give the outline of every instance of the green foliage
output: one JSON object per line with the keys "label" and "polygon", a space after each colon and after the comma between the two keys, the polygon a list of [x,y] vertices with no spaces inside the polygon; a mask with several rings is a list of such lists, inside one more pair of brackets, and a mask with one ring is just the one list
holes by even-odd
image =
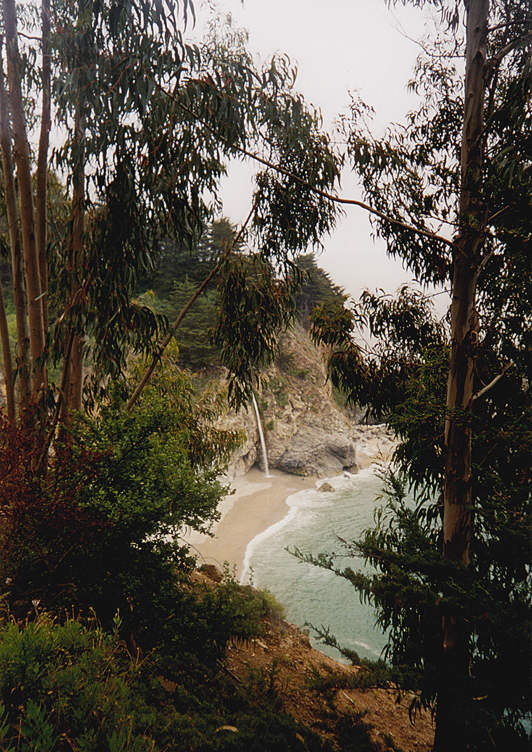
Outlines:
{"label": "green foliage", "polygon": [[[191,1],[148,4],[136,0],[73,3],[53,0],[50,16],[51,107],[57,132],[62,134],[52,151],[49,167],[66,178],[53,228],[48,234],[50,330],[47,358],[60,370],[75,332],[83,338],[85,362],[90,364],[90,376],[85,381],[87,404],[92,407],[108,377],[115,380],[124,372],[129,352],[150,353],[169,322],[134,297],[149,279],[154,289],[165,296],[174,281],[172,269],[179,265],[180,283],[185,280],[186,254],[192,249],[201,263],[192,271],[210,270],[234,229],[224,220],[210,226],[219,208],[220,183],[231,160],[244,157],[242,150],[251,150],[289,167],[325,190],[332,188],[339,176],[339,161],[322,129],[319,113],[308,106],[294,88],[295,68],[286,56],[277,56],[260,67],[246,48],[246,34],[217,19],[201,44],[186,43],[184,33],[194,10]],[[250,203],[255,207],[248,233],[265,257],[284,267],[286,260],[319,243],[320,236],[334,225],[335,211],[333,204],[269,168],[259,173]],[[31,9],[19,13],[22,86],[29,104],[41,101],[40,15]],[[28,114],[28,132],[39,125],[37,111],[32,105]],[[75,248],[74,231],[81,223],[83,227],[82,248]],[[54,383],[50,397],[59,398],[59,383]],[[236,371],[236,382],[246,374]],[[200,352],[190,353],[199,362]]]}
{"label": "green foliage", "polygon": [[108,750],[114,752],[125,749],[137,752],[153,749],[151,739],[144,735],[142,716],[147,710],[136,705],[142,698],[132,690],[139,678],[140,668],[129,656],[116,637],[110,637],[97,628],[90,629],[77,621],[68,620],[62,625],[55,624],[45,615],[24,626],[13,623],[4,624],[0,631],[0,692],[3,714],[3,749],[41,750],[46,751],[71,749],[74,743],[79,750]]}
{"label": "green foliage", "polygon": [[219,286],[220,302],[220,314],[213,339],[219,348],[222,362],[230,370],[229,396],[232,403],[239,404],[251,398],[253,388],[258,382],[260,369],[271,363],[278,349],[278,338],[280,333],[291,321],[295,312],[294,294],[299,283],[296,266],[292,277],[280,278],[272,265],[263,254],[256,254],[248,256],[234,256],[226,261]]}
{"label": "green foliage", "polygon": [[69,619],[61,624],[42,614],[29,624],[3,623],[0,627],[0,742],[3,750],[32,750],[62,752],[73,748],[89,752],[139,752],[179,748],[194,752],[284,749],[298,751],[303,743],[306,749],[314,751],[330,749],[311,733],[285,716],[274,694],[258,684],[237,686],[223,674],[205,676],[206,666],[191,654],[184,655],[173,648],[163,653],[155,651],[141,659],[129,654],[116,631],[108,635],[95,623]]}
{"label": "green foliage", "polygon": [[[228,244],[232,243],[235,235],[235,227],[227,218],[223,217],[211,222],[206,226],[199,238],[194,241],[191,247],[181,247],[175,239],[170,238],[161,241],[154,260],[154,270],[140,281],[139,290],[152,290],[165,301],[171,293],[176,282],[181,282],[188,280],[198,286],[211,270],[213,266],[226,248]],[[238,243],[234,250],[238,251],[242,245]]]}
{"label": "green foliage", "polygon": [[[199,296],[180,325],[175,336],[179,349],[176,359],[180,365],[194,371],[200,370],[208,366],[220,365],[218,352],[212,341],[213,327],[217,313],[217,306],[218,296],[216,290],[209,289]],[[157,299],[151,290],[140,296],[140,300],[151,308],[164,315],[171,321],[175,320],[185,305],[196,291],[198,284],[187,277],[183,280],[174,282],[171,291],[164,300]]]}
{"label": "green foliage", "polygon": [[[311,332],[314,340],[331,346],[329,369],[333,384],[350,404],[364,406],[372,417],[379,419],[390,419],[391,410],[404,398],[405,384],[414,379],[420,369],[428,369],[422,363],[446,349],[446,326],[434,317],[432,303],[422,293],[403,286],[395,297],[380,291],[376,293],[364,290],[358,302],[350,310],[340,301],[318,307],[313,311]],[[354,340],[355,330],[360,341],[369,330],[372,340],[371,346],[363,348]]]}
{"label": "green foliage", "polygon": [[212,588],[207,588],[202,596],[201,603],[208,615],[211,629],[209,640],[225,648],[229,634],[241,640],[247,640],[264,633],[267,627],[266,619],[277,621],[284,617],[284,611],[282,606],[269,591],[256,589],[251,586],[242,586],[230,575],[226,571],[222,585]]}
{"label": "green foliage", "polygon": [[310,325],[310,317],[313,311],[317,306],[337,303],[341,305],[346,301],[347,297],[342,289],[333,283],[328,273],[319,267],[314,254],[307,254],[298,257],[296,263],[303,275],[301,287],[296,296],[297,315],[307,329]]}
{"label": "green foliage", "polygon": [[[225,217],[211,222],[196,242],[188,249],[180,248],[175,240],[169,239],[161,243],[154,272],[141,281],[140,288],[145,290],[139,299],[154,311],[165,316],[170,322],[174,321],[223,253],[234,240],[235,228]],[[218,303],[219,297],[213,281],[195,302],[180,325],[176,337],[179,347],[178,360],[181,365],[194,370],[219,364],[219,355],[212,341],[213,329],[218,313]],[[238,252],[242,243],[238,243],[233,250]]]}
{"label": "green foliage", "polygon": [[355,666],[359,669],[356,673],[347,673],[344,669],[327,668],[319,670],[314,669],[308,681],[309,688],[328,693],[333,693],[340,689],[369,689],[373,688],[396,689],[400,692],[400,686],[404,683],[403,676],[399,671],[382,660],[373,661],[362,658],[354,651],[346,650],[339,645],[334,637],[327,628],[310,626],[323,643],[336,649]]}
{"label": "green foliage", "polygon": [[268,380],[268,387],[272,394],[278,407],[283,408],[288,404],[288,392],[287,394],[288,384],[285,378],[281,376],[280,378],[273,377]]}
{"label": "green foliage", "polygon": [[220,408],[221,397],[207,394],[199,403],[188,380],[167,361],[153,384],[147,389],[137,410],[127,413],[117,389],[108,404],[102,404],[96,417],[81,419],[69,448],[57,453],[43,479],[34,473],[28,464],[25,431],[14,427],[5,435],[2,450],[3,472],[0,496],[3,518],[0,569],[3,582],[9,582],[10,602],[17,611],[24,613],[34,599],[53,607],[75,603],[84,608],[95,607],[103,623],[108,624],[117,608],[141,642],[158,631],[158,624],[172,608],[177,570],[186,570],[193,563],[178,537],[183,526],[206,532],[217,515],[217,505],[227,490],[217,479],[232,449],[241,440],[237,434],[212,428],[212,421]]}

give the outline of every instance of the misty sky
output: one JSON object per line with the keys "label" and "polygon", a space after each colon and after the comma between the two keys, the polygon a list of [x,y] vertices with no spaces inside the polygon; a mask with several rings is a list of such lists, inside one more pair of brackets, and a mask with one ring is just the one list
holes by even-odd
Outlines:
{"label": "misty sky", "polygon": [[[217,0],[216,6],[221,13],[231,13],[234,25],[248,29],[250,49],[265,58],[276,52],[288,53],[298,67],[297,87],[307,99],[322,110],[326,127],[330,127],[338,113],[345,111],[349,102],[349,90],[356,91],[376,110],[376,127],[381,132],[387,123],[401,120],[406,112],[416,106],[416,99],[406,89],[420,47],[411,39],[421,39],[429,21],[418,9],[397,7],[389,9],[383,0],[243,0]],[[367,214],[358,208],[350,207],[332,235],[323,239],[325,249],[317,260],[347,292],[355,296],[366,287],[393,290],[413,277],[400,263],[386,256],[384,243],[373,240]],[[233,222],[240,222],[248,212],[254,166],[237,164],[232,166],[224,191],[224,212]],[[342,195],[358,198],[360,194],[353,173],[345,171],[342,180]]]}

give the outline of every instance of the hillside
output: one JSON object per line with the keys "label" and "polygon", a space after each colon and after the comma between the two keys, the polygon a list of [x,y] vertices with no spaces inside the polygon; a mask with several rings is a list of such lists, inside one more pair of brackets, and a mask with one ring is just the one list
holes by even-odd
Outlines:
{"label": "hillside", "polygon": [[[302,476],[322,476],[340,474],[344,471],[354,472],[377,459],[388,456],[394,445],[392,437],[382,427],[357,424],[335,401],[324,363],[324,353],[313,344],[306,330],[300,324],[296,324],[282,335],[278,355],[274,363],[264,374],[262,390],[257,396],[265,437],[270,468]],[[247,439],[234,456],[229,471],[230,477],[243,474],[256,463],[262,466],[259,437],[253,408],[249,406],[236,413],[228,413],[223,422],[224,427],[243,430]]]}
{"label": "hillside", "polygon": [[[263,634],[246,642],[233,642],[228,645],[225,669],[239,684],[247,682],[252,676],[270,684],[272,691],[280,701],[283,711],[314,732],[343,749],[346,742],[346,718],[360,718],[370,726],[370,736],[378,752],[391,752],[396,749],[405,752],[428,752],[432,747],[434,729],[430,713],[418,714],[412,724],[408,710],[412,696],[405,694],[400,698],[392,686],[381,688],[353,688],[366,669],[340,664],[312,647],[306,634],[274,613],[263,617]],[[217,587],[210,577],[198,572],[195,577],[197,581],[211,587]],[[216,569],[207,567],[208,575],[217,577]],[[355,723],[350,732],[355,733]]]}

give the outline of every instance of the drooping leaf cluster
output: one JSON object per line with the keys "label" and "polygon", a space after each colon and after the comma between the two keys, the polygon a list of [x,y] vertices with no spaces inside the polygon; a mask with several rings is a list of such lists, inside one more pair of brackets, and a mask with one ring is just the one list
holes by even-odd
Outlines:
{"label": "drooping leaf cluster", "polygon": [[[175,243],[168,241],[163,244],[162,252],[153,275],[143,282],[143,287],[149,287],[139,298],[158,313],[165,315],[170,321],[175,320],[198,286],[212,269],[234,238],[236,229],[226,218],[213,222],[192,249],[178,251]],[[223,312],[219,293],[213,282],[198,299],[181,324],[176,336],[179,346],[178,360],[181,365],[194,370],[221,363],[217,347],[213,341],[213,332],[218,320],[227,316],[232,317],[233,313]],[[288,306],[285,319],[279,318],[279,327],[287,326],[294,314],[304,325],[309,326],[311,312],[320,304],[326,302],[342,304],[347,299],[341,288],[334,284],[327,273],[319,267],[313,254],[297,256],[293,271],[295,300],[287,299]],[[252,284],[255,274],[252,263],[243,261],[242,272],[250,275],[249,279]],[[251,351],[248,355],[252,367],[261,368],[261,363]],[[242,240],[231,252],[245,252]],[[259,331],[264,323],[257,317],[256,326]],[[263,299],[260,306],[263,311],[268,304]],[[278,295],[277,291],[272,284],[271,295]],[[233,306],[234,302],[228,295],[226,302]],[[256,306],[257,301],[249,299],[250,304]],[[224,289],[225,282],[221,281],[219,288]],[[221,280],[226,272],[222,270],[220,274]],[[272,266],[270,274],[276,275]],[[226,346],[231,346],[227,337]],[[263,295],[268,293],[264,286]],[[264,265],[271,263],[264,259]],[[272,327],[272,334],[277,337]]]}
{"label": "drooping leaf cluster", "polygon": [[[121,3],[59,0],[52,2],[51,89],[54,125],[65,140],[57,139],[50,164],[66,179],[66,218],[49,236],[49,303],[51,311],[50,351],[57,366],[68,353],[73,333],[83,338],[85,358],[91,365],[91,387],[93,391],[107,374],[115,378],[124,370],[126,353],[131,350],[147,352],[166,327],[166,319],[133,299],[141,280],[152,276],[158,260],[172,247],[184,251],[200,245],[214,213],[220,209],[219,185],[230,159],[243,157],[243,150],[253,151],[277,164],[282,162],[322,188],[331,189],[338,176],[338,160],[321,128],[319,116],[294,89],[295,69],[287,58],[279,55],[260,67],[246,49],[246,35],[218,21],[213,23],[210,35],[199,45],[186,40],[186,24],[193,11],[191,2],[148,4],[131,0]],[[255,208],[250,229],[260,250],[273,261],[308,250],[333,225],[335,212],[331,203],[288,182],[270,168],[258,175],[255,195],[249,197]],[[41,85],[38,55],[31,39],[39,28],[38,14],[23,12],[28,37],[22,37],[23,84],[37,101]],[[76,248],[73,216],[83,217],[82,249]],[[207,264],[210,253],[205,250],[203,261]]]}
{"label": "drooping leaf cluster", "polygon": [[250,399],[254,386],[260,381],[260,370],[271,363],[276,354],[279,334],[293,319],[296,308],[295,293],[299,286],[299,271],[297,265],[291,265],[292,272],[280,277],[270,262],[263,254],[231,256],[225,263],[218,289],[220,311],[214,334],[214,343],[218,346],[222,363],[230,370],[229,395],[230,401],[238,405]]}
{"label": "drooping leaf cluster", "polygon": [[[163,315],[171,322],[175,321],[202,282],[213,270],[229,246],[235,243],[236,228],[228,219],[222,218],[213,221],[190,249],[178,248],[176,241],[169,240],[163,241],[159,257],[155,264],[154,272],[141,282],[140,289],[144,291],[140,297],[141,301],[157,313]],[[214,279],[195,302],[180,325],[176,335],[179,346],[178,361],[180,365],[196,371],[210,365],[220,365],[218,352],[212,341],[213,328],[218,314],[219,297]],[[242,248],[241,241],[236,243],[232,251],[237,254]]]}
{"label": "drooping leaf cluster", "polygon": [[[329,345],[329,372],[334,385],[343,392],[350,403],[364,406],[371,416],[381,420],[389,418],[391,409],[404,397],[404,385],[421,368],[427,351],[441,349],[446,342],[445,325],[434,317],[431,302],[420,292],[404,286],[395,297],[381,291],[374,293],[367,291],[363,292],[358,302],[348,309],[341,301],[323,304],[313,311],[311,331],[314,340]],[[361,344],[368,333],[371,340],[366,344]]]}

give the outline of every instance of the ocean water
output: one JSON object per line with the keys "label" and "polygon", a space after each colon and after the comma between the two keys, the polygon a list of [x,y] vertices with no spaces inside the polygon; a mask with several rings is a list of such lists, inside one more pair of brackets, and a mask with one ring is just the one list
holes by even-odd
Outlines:
{"label": "ocean water", "polygon": [[[318,486],[326,480],[334,487],[335,492],[321,492],[311,489],[298,492],[287,498],[288,509],[286,517],[254,538],[247,547],[241,581],[245,583],[251,580],[256,587],[268,589],[285,608],[287,620],[302,627],[308,622],[318,627],[327,626],[342,646],[354,650],[361,656],[375,660],[379,657],[387,639],[375,625],[375,611],[371,606],[361,603],[358,593],[350,583],[328,571],[300,561],[285,550],[296,547],[303,551],[317,555],[321,552],[335,552],[343,555],[338,561],[338,567],[350,566],[356,569],[364,569],[363,559],[346,557],[338,536],[347,540],[357,537],[373,523],[374,510],[382,503],[375,498],[382,492],[383,482],[377,476],[372,467],[348,478],[342,476],[320,480]],[[338,650],[319,644],[311,629],[310,636],[313,645],[337,660],[341,660]]]}

